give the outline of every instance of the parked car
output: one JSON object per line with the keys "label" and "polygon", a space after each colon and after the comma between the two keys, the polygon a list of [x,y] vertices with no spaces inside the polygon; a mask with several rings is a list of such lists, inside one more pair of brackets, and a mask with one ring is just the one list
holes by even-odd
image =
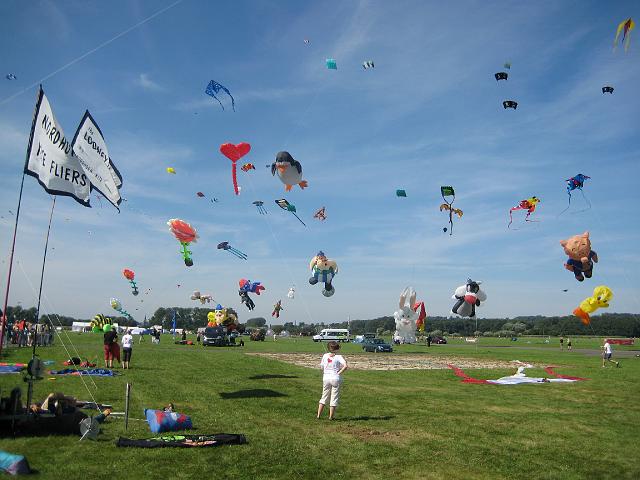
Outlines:
{"label": "parked car", "polygon": [[363,344],[363,350],[367,352],[392,352],[393,350],[392,346],[384,341],[383,339],[379,338],[367,338]]}
{"label": "parked car", "polygon": [[258,329],[251,332],[250,339],[253,341],[265,341],[265,337],[266,333],[264,329]]}
{"label": "parked car", "polygon": [[232,332],[231,335],[228,335],[224,326],[217,326],[213,327],[206,327],[204,331],[203,336],[202,342],[203,346],[236,346],[235,338],[238,336],[237,332]]}
{"label": "parked car", "polygon": [[434,344],[447,344],[447,340],[443,337],[439,336],[433,336],[432,339],[431,343]]}

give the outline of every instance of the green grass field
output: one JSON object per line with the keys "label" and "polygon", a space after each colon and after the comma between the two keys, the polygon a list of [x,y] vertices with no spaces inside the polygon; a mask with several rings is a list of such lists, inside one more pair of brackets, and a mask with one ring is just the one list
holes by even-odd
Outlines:
{"label": "green grass field", "polygon": [[[542,479],[640,479],[640,459],[638,445],[640,360],[627,348],[613,346],[622,368],[601,367],[601,358],[588,351],[601,345],[598,339],[573,338],[574,352],[560,351],[557,338],[546,344],[540,339],[481,339],[479,345],[465,344],[463,339],[439,346],[401,345],[391,354],[364,354],[358,345],[345,344],[341,352],[348,361],[358,355],[397,356],[409,353],[435,357],[444,355],[486,360],[517,360],[557,366],[556,372],[590,378],[578,383],[507,386],[464,384],[449,370],[346,371],[337,421],[314,418],[321,389],[321,372],[245,353],[256,352],[312,352],[320,359],[325,347],[306,338],[259,342],[247,341],[244,348],[223,348],[174,345],[167,334],[157,346],[149,341],[134,347],[132,369],[115,378],[94,378],[95,384],[85,378],[95,399],[123,411],[125,383],[132,383],[132,417],[142,420],[144,408],[160,408],[172,401],[180,412],[191,415],[196,433],[244,433],[249,441],[246,445],[196,449],[153,449],[115,448],[117,437],[142,438],[152,437],[145,421],[133,420],[125,433],[123,419],[109,418],[98,441],[79,442],[75,436],[1,439],[0,449],[25,455],[42,479],[157,478],[299,478]],[[79,377],[59,377],[54,381],[47,376],[36,384],[36,399],[43,399],[49,392],[61,391],[87,401],[91,398]],[[83,358],[101,355],[101,336],[72,334],[71,338]],[[56,369],[67,356],[59,341],[55,347],[38,349],[42,360],[56,360]],[[464,370],[476,378],[494,379],[514,372],[506,369]],[[30,349],[10,349],[1,361],[20,362],[30,359]],[[1,375],[0,386],[4,395],[17,383],[26,388],[19,375]],[[529,376],[544,376],[542,369],[527,370]]]}

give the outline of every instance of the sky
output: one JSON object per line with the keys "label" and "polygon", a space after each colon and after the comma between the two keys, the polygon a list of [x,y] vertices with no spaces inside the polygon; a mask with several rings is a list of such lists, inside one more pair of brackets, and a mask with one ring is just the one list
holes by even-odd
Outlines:
{"label": "sky", "polygon": [[[640,14],[637,2],[557,1],[400,1],[255,1],[209,2],[203,0],[25,1],[12,0],[0,3],[0,217],[1,286],[5,291],[17,201],[37,90],[40,81],[64,132],[71,137],[87,108],[102,130],[113,162],[123,176],[121,213],[94,194],[88,209],[68,197],[59,197],[54,210],[40,311],[90,319],[95,313],[115,314],[108,301],[115,296],[138,321],[162,306],[201,306],[189,298],[194,289],[213,296],[215,302],[238,309],[241,321],[260,315],[272,322],[332,322],[392,315],[404,286],[414,286],[429,315],[450,315],[452,292],[469,278],[480,281],[489,299],[478,309],[478,317],[514,317],[520,315],[568,315],[598,285],[608,285],[615,294],[608,311],[640,313],[640,298],[634,275],[640,267],[639,243],[640,45],[637,31],[632,32],[630,49],[612,48],[617,23]],[[9,304],[36,305],[51,198],[32,177],[25,178]],[[563,266],[566,257],[558,241],[588,230],[599,259],[592,278],[580,284]],[[309,286],[309,261],[320,249],[339,264],[334,297],[324,298],[319,285]],[[287,192],[268,167],[284,149],[300,162],[310,187]],[[192,247],[194,266],[187,269],[165,222],[178,217],[194,225],[200,237]],[[252,151],[241,160],[255,164],[256,170],[238,173],[240,196],[233,195],[230,161],[219,152],[220,144],[250,142]],[[453,185],[463,217],[455,220],[453,235],[443,232],[449,217],[439,210],[441,185]],[[240,277],[261,282],[266,288],[251,313],[241,304],[237,291]],[[529,223],[516,211],[512,230],[507,228],[510,208],[533,194],[542,200]],[[592,208],[578,192],[567,212],[566,179],[580,173],[589,175],[584,192]],[[235,100],[236,112],[222,93],[224,108],[203,92],[211,78],[229,88]],[[306,227],[273,202],[281,197],[294,204]],[[245,262],[215,247],[224,240],[249,255]],[[134,298],[121,269],[134,269],[141,294]],[[284,310],[278,321],[270,318],[273,304],[282,298]],[[493,78],[510,61],[507,82]],[[254,200],[264,200],[268,215],[258,215]],[[313,219],[314,211],[326,206],[327,221]],[[502,100],[517,100],[518,110],[503,109]],[[338,70],[326,69],[325,59],[335,58]],[[601,93],[604,84],[615,87],[613,95]],[[364,70],[361,62],[372,60],[376,68]],[[289,287],[296,286],[295,299],[287,299]],[[405,189],[407,198],[396,197],[396,189]]]}

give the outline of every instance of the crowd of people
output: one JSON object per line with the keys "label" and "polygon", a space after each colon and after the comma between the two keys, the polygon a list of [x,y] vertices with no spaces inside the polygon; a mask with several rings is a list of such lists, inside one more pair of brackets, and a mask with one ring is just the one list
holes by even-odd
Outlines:
{"label": "crowd of people", "polygon": [[18,347],[27,347],[40,346],[49,346],[53,344],[54,338],[54,331],[50,324],[36,324],[22,320],[12,324],[8,324],[5,331],[4,341],[8,344],[16,345]]}

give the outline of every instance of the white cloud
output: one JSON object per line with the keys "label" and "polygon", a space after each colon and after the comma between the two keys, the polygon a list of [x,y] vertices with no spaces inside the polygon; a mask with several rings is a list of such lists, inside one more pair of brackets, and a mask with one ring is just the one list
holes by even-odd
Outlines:
{"label": "white cloud", "polygon": [[145,73],[141,73],[136,79],[134,83],[138,86],[144,89],[149,91],[160,92],[167,90],[166,89],[151,79],[149,75]]}

